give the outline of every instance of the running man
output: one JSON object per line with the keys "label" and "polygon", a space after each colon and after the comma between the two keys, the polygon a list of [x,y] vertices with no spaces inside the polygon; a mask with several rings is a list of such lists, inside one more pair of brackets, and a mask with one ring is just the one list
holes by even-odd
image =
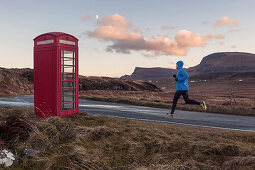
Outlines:
{"label": "running man", "polygon": [[176,68],[178,71],[176,76],[174,73],[173,77],[175,78],[176,84],[176,90],[173,101],[171,112],[171,114],[167,113],[167,115],[168,115],[173,118],[173,117],[177,102],[181,95],[182,95],[185,102],[187,104],[199,105],[206,111],[207,108],[205,102],[203,101],[199,102],[194,100],[190,100],[188,94],[189,87],[188,82],[189,75],[183,67],[184,64],[183,61],[178,61],[176,64]]}

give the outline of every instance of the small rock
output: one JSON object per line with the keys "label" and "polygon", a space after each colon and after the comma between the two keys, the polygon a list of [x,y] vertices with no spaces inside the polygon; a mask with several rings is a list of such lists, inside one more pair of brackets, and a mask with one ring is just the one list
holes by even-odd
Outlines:
{"label": "small rock", "polygon": [[23,155],[25,156],[32,157],[39,157],[40,155],[40,151],[39,151],[32,149],[27,149],[27,148],[23,151]]}
{"label": "small rock", "polygon": [[13,165],[13,163],[15,160],[14,154],[6,149],[3,149],[0,153],[0,164],[2,164],[6,167],[9,167]]}

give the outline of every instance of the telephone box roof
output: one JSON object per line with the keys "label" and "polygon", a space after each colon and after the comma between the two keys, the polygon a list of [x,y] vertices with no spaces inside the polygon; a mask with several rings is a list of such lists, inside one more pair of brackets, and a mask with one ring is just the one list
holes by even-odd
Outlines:
{"label": "telephone box roof", "polygon": [[74,38],[78,41],[78,39],[72,35],[66,33],[60,32],[48,32],[50,33],[45,33],[40,35],[35,38],[34,39],[34,40],[38,38],[39,37],[47,35],[51,35],[57,37],[64,35],[66,35],[70,36]]}

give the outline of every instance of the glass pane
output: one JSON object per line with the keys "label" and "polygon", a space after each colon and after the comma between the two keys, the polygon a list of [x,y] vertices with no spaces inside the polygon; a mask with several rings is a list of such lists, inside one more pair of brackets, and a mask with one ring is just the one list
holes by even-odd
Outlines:
{"label": "glass pane", "polygon": [[64,110],[67,110],[75,108],[73,106],[75,105],[72,103],[67,103],[69,104],[64,104]]}
{"label": "glass pane", "polygon": [[73,102],[74,100],[74,96],[62,96],[62,101],[65,102]]}
{"label": "glass pane", "polygon": [[74,89],[73,88],[69,88],[67,89],[63,89],[62,95],[73,95],[74,93]]}
{"label": "glass pane", "polygon": [[66,58],[64,59],[62,58],[64,65],[73,65],[73,59]]}
{"label": "glass pane", "polygon": [[72,66],[68,67],[70,66],[65,66],[64,68],[64,72],[67,73],[72,73],[73,71],[73,67]]}
{"label": "glass pane", "polygon": [[73,57],[73,51],[68,51],[64,50],[64,57],[74,58]]}
{"label": "glass pane", "polygon": [[39,41],[38,40],[37,45],[49,44],[54,43],[54,40],[52,39],[48,40]]}
{"label": "glass pane", "polygon": [[72,73],[68,74],[62,74],[62,79],[65,80],[74,80],[75,79],[75,75]]}
{"label": "glass pane", "polygon": [[63,82],[62,83],[62,87],[73,87],[74,86],[74,82],[72,81],[65,81]]}
{"label": "glass pane", "polygon": [[70,45],[75,45],[75,42],[66,40],[61,40],[60,38],[59,43]]}

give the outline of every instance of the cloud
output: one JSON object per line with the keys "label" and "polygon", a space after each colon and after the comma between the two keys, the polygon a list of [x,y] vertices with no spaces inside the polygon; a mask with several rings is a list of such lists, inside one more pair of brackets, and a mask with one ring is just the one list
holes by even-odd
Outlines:
{"label": "cloud", "polygon": [[89,15],[85,15],[81,17],[82,22],[83,21],[86,21],[90,19],[92,17]]}
{"label": "cloud", "polygon": [[88,34],[89,36],[98,38],[106,40],[116,40],[135,39],[135,37],[137,38],[141,35],[139,34],[134,32],[130,32],[129,34],[128,30],[131,26],[132,25],[131,23],[126,21],[125,17],[119,15],[119,14],[115,14],[112,16],[105,16],[99,21],[98,22],[98,28],[93,32],[88,32]]}
{"label": "cloud", "polygon": [[229,48],[236,48],[237,46],[236,45],[233,45]]}
{"label": "cloud", "polygon": [[226,16],[221,18],[214,24],[215,27],[220,26],[226,26],[230,27],[237,26],[239,25],[238,21],[235,19],[230,19],[230,18]]}
{"label": "cloud", "polygon": [[[209,39],[208,37],[186,30],[182,30],[178,31],[173,40],[170,40],[167,35],[158,35],[151,38],[148,38],[143,35],[132,23],[127,21],[126,18],[118,14],[115,14],[111,16],[105,16],[100,19],[97,23],[97,28],[93,31],[89,31],[85,33],[89,37],[95,38],[111,42],[112,44],[107,46],[106,50],[110,52],[129,53],[132,51],[137,51],[146,52],[145,56],[149,56],[154,55],[154,56],[163,55],[176,55],[185,56],[191,47],[200,47],[204,46]],[[218,35],[214,36],[212,34],[210,38],[222,38]]]}
{"label": "cloud", "polygon": [[169,25],[164,25],[160,28],[163,30],[173,30],[177,28],[177,26]]}
{"label": "cloud", "polygon": [[105,16],[99,21],[99,25],[102,26],[110,26],[120,28],[124,28],[126,29],[132,26],[132,23],[131,22],[127,22],[125,18],[125,17],[122,16],[118,14],[114,14],[113,16]]}
{"label": "cloud", "polygon": [[197,47],[195,46],[199,47],[204,46],[206,42],[206,38],[196,33],[191,32],[186,30],[180,30],[175,37],[175,39],[178,45],[182,47]]}

